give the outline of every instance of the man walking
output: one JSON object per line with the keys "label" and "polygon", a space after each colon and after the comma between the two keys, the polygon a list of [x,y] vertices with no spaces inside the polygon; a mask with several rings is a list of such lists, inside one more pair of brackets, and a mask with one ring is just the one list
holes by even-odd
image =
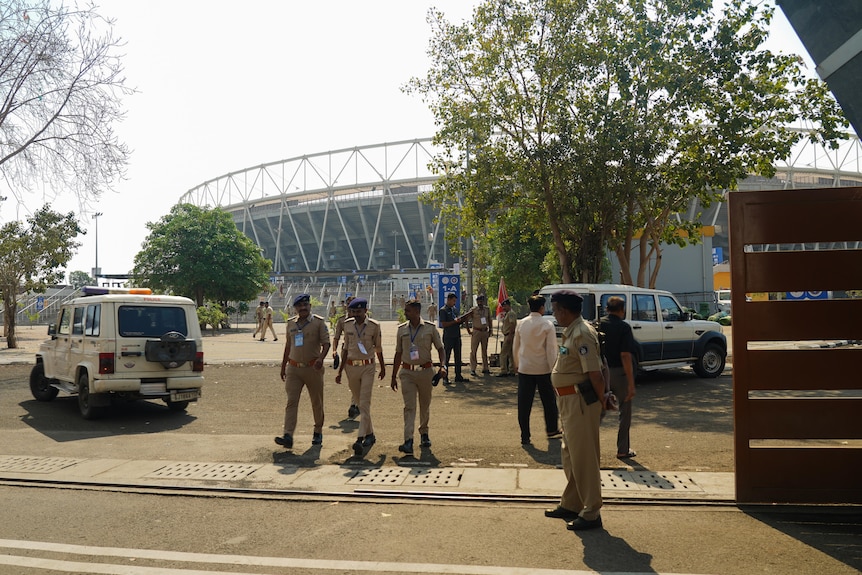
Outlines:
{"label": "man walking", "polygon": [[528,300],[530,315],[518,322],[513,339],[513,350],[515,369],[518,375],[518,419],[522,445],[531,445],[531,412],[537,388],[543,407],[546,432],[549,439],[557,439],[561,437],[557,404],[551,380],[551,373],[557,358],[557,345],[554,325],[544,317],[546,299],[540,295],[533,295]]}
{"label": "man walking", "polygon": [[[445,305],[439,312],[439,319],[440,325],[443,329],[443,335],[442,339],[445,350],[445,365],[448,369],[451,355],[454,353],[455,366],[454,364],[455,377],[454,382],[459,383],[470,381],[462,376],[462,351],[461,326],[466,316],[459,316],[456,314],[455,307],[458,298],[457,294],[450,291],[447,295]],[[448,385],[448,375],[446,381]]]}
{"label": "man walking", "polygon": [[256,328],[252,338],[257,339],[258,332],[259,333],[263,334],[265,327],[265,317],[264,313],[265,301],[260,301],[258,307],[255,311],[255,320]]}
{"label": "man walking", "polygon": [[515,364],[513,354],[513,345],[517,321],[515,313],[511,308],[511,303],[509,299],[505,299],[501,304],[503,312],[500,324],[500,329],[503,335],[503,339],[500,356],[500,372],[497,377],[505,377],[515,375]]}
{"label": "man walking", "polygon": [[375,355],[380,367],[378,378],[382,380],[386,375],[381,342],[381,330],[379,322],[367,317],[367,301],[363,298],[355,298],[348,306],[352,316],[344,322],[344,355],[336,379],[337,384],[341,383],[342,374],[346,369],[350,389],[352,396],[358,398],[358,406],[360,421],[357,440],[352,447],[356,456],[361,457],[376,443],[370,412],[372,393],[374,385]]}
{"label": "man walking", "polygon": [[280,375],[285,384],[287,399],[282,436],[274,438],[276,443],[288,449],[293,448],[299,401],[303,387],[307,387],[314,418],[314,424],[312,445],[321,445],[324,419],[323,398],[323,362],[330,348],[329,335],[325,320],[320,316],[311,314],[310,294],[299,294],[294,298],[293,305],[296,315],[288,319],[286,328],[287,334],[281,368]]}
{"label": "man walking", "polygon": [[[346,320],[353,316],[353,310],[350,306],[355,296],[349,296],[346,301],[346,305],[342,306],[344,314],[338,316],[334,330],[334,335],[332,345],[333,369],[338,368],[341,361],[339,354],[339,342],[343,333]],[[352,393],[351,396],[351,403],[348,409],[348,419],[354,419],[359,415],[359,397]],[[343,356],[345,350],[343,344],[341,350]]]}
{"label": "man walking", "polygon": [[404,443],[397,449],[408,455],[412,455],[414,450],[414,437],[417,397],[419,406],[419,434],[422,447],[430,447],[429,427],[432,387],[436,385],[431,346],[437,349],[440,365],[437,371],[438,379],[446,375],[444,348],[438,331],[434,324],[421,319],[421,302],[414,300],[405,303],[405,315],[408,320],[398,326],[396,338],[396,349],[391,380],[391,389],[398,390],[397,374],[401,371],[401,388],[404,405]]}
{"label": "man walking", "polygon": [[617,440],[617,459],[628,459],[636,456],[636,452],[630,448],[630,432],[632,413],[632,400],[635,395],[635,381],[633,365],[635,351],[635,343],[631,326],[624,321],[626,310],[625,300],[618,296],[611,296],[606,303],[608,315],[602,318],[599,329],[604,335],[604,350],[610,372],[610,382],[611,390],[620,401],[619,412],[619,424]]}
{"label": "man walking", "polygon": [[559,290],[551,296],[554,314],[558,324],[565,328],[557,359],[551,375],[554,388],[557,395],[564,436],[561,452],[561,462],[567,481],[558,507],[544,511],[546,516],[566,519],[568,529],[577,531],[602,527],[600,512],[602,506],[599,431],[604,385],[601,369],[602,365],[597,333],[581,316],[583,298],[572,290]]}
{"label": "man walking", "polygon": [[264,328],[261,333],[261,341],[265,341],[266,330],[268,329],[273,335],[274,341],[278,341],[277,335],[274,329],[273,318],[273,311],[268,302],[264,302],[263,319]]}
{"label": "man walking", "polygon": [[477,357],[477,351],[481,345],[483,369],[482,374],[490,374],[488,359],[488,344],[491,328],[492,330],[492,318],[490,308],[486,307],[486,295],[479,295],[476,299],[477,304],[471,311],[472,328],[468,327],[468,331],[471,335],[471,349],[470,360],[471,376],[477,377],[476,369],[478,364]]}

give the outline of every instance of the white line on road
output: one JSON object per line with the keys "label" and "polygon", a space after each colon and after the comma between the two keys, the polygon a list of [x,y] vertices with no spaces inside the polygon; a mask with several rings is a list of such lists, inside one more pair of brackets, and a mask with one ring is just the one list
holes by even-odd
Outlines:
{"label": "white line on road", "polygon": [[[68,544],[0,539],[0,548],[94,556],[210,564],[236,565],[305,569],[360,571],[380,573],[389,572],[468,575],[595,575],[595,571],[526,568],[500,566],[456,565],[368,561],[353,561],[210,554],[156,550],[85,546]],[[166,568],[98,563],[93,564],[78,562],[0,554],[0,564],[81,574],[116,575],[210,575],[226,572],[206,570]],[[615,573],[604,571],[604,575],[647,575],[646,573],[619,572]],[[263,575],[259,573],[250,574],[229,572],[233,575]],[[650,571],[649,575],[660,575]]]}

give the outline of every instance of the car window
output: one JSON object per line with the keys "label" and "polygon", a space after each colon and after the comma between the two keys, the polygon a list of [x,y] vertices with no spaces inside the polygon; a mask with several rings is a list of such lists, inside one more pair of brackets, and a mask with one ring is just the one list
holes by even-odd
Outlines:
{"label": "car window", "polygon": [[123,305],[118,310],[119,333],[121,337],[159,337],[169,332],[178,332],[187,337],[189,332],[186,321],[185,309],[178,307]]}
{"label": "car window", "polygon": [[57,332],[62,335],[70,335],[72,313],[70,308],[64,308],[61,313],[60,321]]}
{"label": "car window", "polygon": [[100,336],[100,322],[101,304],[96,304],[94,305],[88,305],[86,309],[85,329],[84,334],[90,336]]}
{"label": "car window", "polygon": [[653,322],[658,321],[656,312],[655,299],[652,294],[633,294],[632,313],[632,320]]}
{"label": "car window", "polygon": [[72,329],[72,335],[82,335],[84,332],[84,325],[83,323],[85,308],[81,307],[76,307],[74,310],[73,324]]}
{"label": "car window", "polygon": [[673,298],[665,295],[659,295],[659,303],[661,310],[663,321],[682,321],[683,317],[681,308]]}
{"label": "car window", "polygon": [[603,317],[607,315],[607,305],[608,299],[615,296],[621,298],[626,303],[626,295],[621,293],[607,293],[601,295],[600,299],[599,310],[599,318]]}

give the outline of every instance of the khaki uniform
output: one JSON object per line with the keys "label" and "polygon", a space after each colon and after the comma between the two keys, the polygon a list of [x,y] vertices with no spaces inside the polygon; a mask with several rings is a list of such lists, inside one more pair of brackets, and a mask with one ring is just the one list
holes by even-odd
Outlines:
{"label": "khaki uniform", "polygon": [[265,328],[264,319],[265,319],[264,312],[264,306],[260,305],[255,309],[255,317],[256,329],[253,335],[256,339],[258,333],[263,333]]}
{"label": "khaki uniform", "polygon": [[[420,434],[428,434],[433,376],[435,372],[431,352],[432,346],[442,353],[443,345],[439,332],[432,322],[422,321],[415,329],[409,321],[399,324],[396,337],[396,354],[401,353],[402,364],[399,371],[404,408],[404,441],[412,440],[414,434],[417,398],[418,396],[420,422],[418,430]],[[411,357],[411,350],[417,352],[417,357]]]}
{"label": "khaki uniform", "polygon": [[503,334],[503,339],[500,357],[500,362],[501,374],[515,374],[515,369],[513,351],[513,345],[516,327],[517,327],[517,320],[515,312],[511,310],[505,313],[501,320],[501,330]]}
{"label": "khaki uniform", "polygon": [[481,345],[483,368],[483,372],[489,372],[488,353],[488,344],[490,333],[492,326],[492,320],[490,308],[485,306],[474,308],[470,317],[472,324],[471,346],[470,361],[471,372],[475,372],[478,364],[477,357],[477,350]]}
{"label": "khaki uniform", "polygon": [[[289,361],[286,367],[285,386],[287,397],[284,421],[284,433],[293,436],[296,427],[299,401],[303,387],[307,387],[314,417],[314,432],[322,433],[324,420],[323,397],[323,388],[324,370],[315,369],[313,365],[321,356],[323,349],[329,342],[329,335],[325,319],[317,315],[310,315],[306,323],[300,325],[298,316],[291,317],[287,322],[286,328],[287,336],[285,345],[289,350]],[[303,345],[298,345],[297,339],[301,333]]]}
{"label": "khaki uniform", "polygon": [[[375,361],[376,354],[382,354],[381,332],[380,323],[367,317],[361,326],[357,325],[355,318],[350,318],[344,322],[344,345],[345,351],[344,358],[349,387],[353,397],[358,399],[358,405],[360,414],[359,437],[363,437],[374,433],[370,412],[372,392],[374,385],[374,377],[376,372]],[[359,348],[361,343],[365,353]]]}
{"label": "khaki uniform", "polygon": [[[588,406],[577,387],[579,383],[590,381],[589,372],[594,371],[600,372],[602,364],[597,334],[593,327],[579,317],[564,330],[559,354],[551,375],[552,383],[558,395],[557,399],[564,435],[561,454],[561,459],[567,482],[561,497],[560,507],[577,512],[586,520],[596,520],[602,505],[600,468],[600,454],[599,431],[602,403],[601,398]],[[573,385],[575,393],[565,393],[572,391]]]}
{"label": "khaki uniform", "polygon": [[[338,317],[334,330],[332,350],[333,353],[340,353],[343,361],[346,351],[346,340],[342,341],[341,339],[344,332],[344,325],[348,318],[346,314]],[[353,393],[353,389],[351,386],[351,405],[358,406],[360,400],[357,394]],[[337,349],[337,345],[340,341],[342,345],[340,349]]]}
{"label": "khaki uniform", "polygon": [[269,329],[273,335],[274,341],[278,341],[277,335],[274,329],[273,318],[273,309],[269,306],[265,306],[264,311],[264,327],[261,333],[262,337],[266,337],[266,330]]}

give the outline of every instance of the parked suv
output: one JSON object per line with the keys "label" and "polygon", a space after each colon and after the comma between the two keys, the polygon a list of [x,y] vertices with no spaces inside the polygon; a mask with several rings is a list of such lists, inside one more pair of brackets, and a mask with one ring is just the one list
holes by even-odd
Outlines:
{"label": "parked suv", "polygon": [[41,344],[29,379],[32,395],[39,401],[52,401],[60,391],[77,395],[80,412],[86,420],[101,416],[113,399],[161,399],[173,411],[184,411],[189,403],[200,398],[203,381],[203,355],[201,334],[194,301],[184,297],[153,295],[149,289],[131,289],[83,287],[82,296],[63,305],[58,313],[57,322],[48,327],[49,339]]}
{"label": "parked suv", "polygon": [[[691,366],[699,376],[713,378],[719,376],[724,370],[727,352],[727,342],[718,323],[704,320],[693,320],[671,292],[626,285],[602,284],[558,284],[546,286],[539,291],[548,299],[553,292],[563,289],[573,290],[584,298],[582,314],[585,320],[593,322],[604,316],[608,297],[619,296],[626,301],[626,321],[631,325],[636,342],[636,370],[648,371],[659,369]],[[557,333],[560,338],[563,329],[557,325]],[[552,306],[548,305],[545,312],[550,315]]]}

